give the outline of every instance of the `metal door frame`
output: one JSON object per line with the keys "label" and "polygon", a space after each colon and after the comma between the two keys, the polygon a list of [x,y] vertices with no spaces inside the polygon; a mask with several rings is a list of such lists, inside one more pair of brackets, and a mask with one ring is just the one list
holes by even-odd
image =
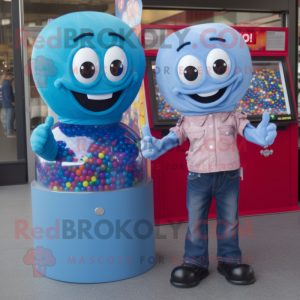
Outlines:
{"label": "metal door frame", "polygon": [[[32,182],[35,178],[35,155],[31,148],[30,139],[31,134],[30,129],[30,115],[31,111],[30,102],[29,75],[24,74],[24,89],[25,111],[25,127],[27,139],[26,138],[27,158],[27,166],[28,178],[28,182]],[[33,38],[38,36],[41,31],[44,27],[42,26],[36,26],[32,27],[24,27],[24,30],[26,30],[26,37],[28,31],[28,37],[26,38]],[[23,70],[27,64],[27,54],[28,54],[26,45],[22,45],[23,66]]]}

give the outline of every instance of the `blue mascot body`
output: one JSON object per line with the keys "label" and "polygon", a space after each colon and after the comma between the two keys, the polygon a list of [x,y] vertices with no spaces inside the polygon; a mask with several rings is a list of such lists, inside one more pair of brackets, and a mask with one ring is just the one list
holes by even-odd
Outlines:
{"label": "blue mascot body", "polygon": [[256,128],[250,124],[245,113],[235,110],[236,105],[243,97],[249,86],[252,75],[252,67],[250,54],[247,46],[241,35],[235,29],[223,24],[203,24],[190,27],[171,34],[159,49],[156,62],[156,76],[158,87],[165,101],[182,115],[176,126],[170,129],[170,133],[161,140],[154,139],[147,125],[143,127],[144,137],[142,143],[143,155],[147,158],[154,160],[172,148],[188,139],[191,147],[187,153],[187,165],[189,171],[187,181],[187,207],[189,215],[188,229],[185,241],[184,263],[174,269],[171,275],[171,283],[177,287],[191,287],[197,285],[201,279],[208,275],[209,258],[208,253],[208,230],[207,219],[212,197],[216,199],[218,247],[218,270],[230,283],[243,285],[254,283],[255,279],[253,270],[248,264],[242,264],[242,256],[238,240],[238,223],[239,173],[240,163],[236,140],[237,133],[244,137],[248,140],[261,146],[267,146],[272,144],[276,136],[276,124],[269,124],[270,115],[265,111],[262,121]]}
{"label": "blue mascot body", "polygon": [[49,117],[33,131],[31,138],[32,149],[36,154],[36,180],[32,184],[32,205],[33,227],[41,229],[45,236],[35,236],[34,243],[36,250],[41,248],[49,250],[55,259],[55,264],[48,268],[44,275],[57,280],[80,283],[109,282],[133,277],[145,272],[155,265],[154,216],[152,182],[147,176],[147,164],[139,148],[140,138],[134,130],[121,122],[122,115],[132,103],[139,91],[145,70],[145,59],[142,47],[137,37],[129,26],[113,16],[96,12],[78,12],[59,17],[45,27],[35,42],[32,57],[31,69],[34,80],[39,92],[46,103],[57,115],[59,121],[53,127],[53,118]]}
{"label": "blue mascot body", "polygon": [[[128,25],[117,18],[107,14],[95,12],[73,13],[57,18],[46,26],[40,34],[35,43],[32,55],[32,74],[39,92],[46,103],[57,115],[60,122],[65,124],[84,125],[101,125],[115,123],[121,120],[123,112],[126,111],[137,95],[144,75],[145,67],[145,61],[143,49],[137,37]],[[57,148],[50,129],[53,124],[52,118],[48,117],[45,124],[38,127],[31,136],[31,142],[33,151],[47,160],[54,160],[57,154]]]}

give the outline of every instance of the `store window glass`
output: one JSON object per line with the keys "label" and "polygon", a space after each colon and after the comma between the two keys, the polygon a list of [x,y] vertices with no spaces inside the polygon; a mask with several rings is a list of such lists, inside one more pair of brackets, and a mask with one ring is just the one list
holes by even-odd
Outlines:
{"label": "store window glass", "polygon": [[14,92],[14,69],[13,54],[12,31],[12,25],[11,2],[3,0],[0,0],[0,122],[0,162],[17,160],[17,155],[15,111]]}
{"label": "store window glass", "polygon": [[86,11],[93,11],[104,12],[110,14],[115,14],[115,0],[65,0],[61,1],[55,0],[23,0],[24,6],[24,26],[30,26],[28,27],[37,26],[43,26],[47,25],[49,19],[53,19],[71,12]]}
{"label": "store window glass", "polygon": [[249,26],[282,27],[280,14],[267,13],[245,12],[212,11],[193,11],[171,10],[156,10],[144,9],[142,17],[142,24],[172,25],[192,25],[206,23],[222,23],[226,24],[230,26]]}

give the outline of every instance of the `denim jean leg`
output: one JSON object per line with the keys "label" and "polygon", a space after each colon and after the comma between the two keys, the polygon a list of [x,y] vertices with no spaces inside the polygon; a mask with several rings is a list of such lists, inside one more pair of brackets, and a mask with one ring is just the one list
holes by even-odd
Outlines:
{"label": "denim jean leg", "polygon": [[212,187],[213,175],[201,174],[199,177],[199,174],[190,172],[187,181],[187,207],[189,216],[188,227],[185,242],[185,248],[184,261],[190,263],[197,265],[204,268],[207,268],[209,264],[208,251],[208,214],[212,198]]}
{"label": "denim jean leg", "polygon": [[6,120],[6,109],[4,108],[3,107],[1,111],[2,115],[2,119],[1,117],[2,121],[2,125],[5,131],[6,129],[7,131]]}
{"label": "denim jean leg", "polygon": [[239,225],[238,216],[239,184],[239,174],[238,170],[230,171],[220,172],[219,185],[213,193],[213,196],[216,200],[217,222],[217,227],[218,261],[229,262],[241,262],[242,258],[242,254],[239,245],[238,229]]}
{"label": "denim jean leg", "polygon": [[11,122],[13,110],[13,108],[7,108],[6,111],[6,122],[7,134],[12,134],[12,128],[11,124],[12,126]]}

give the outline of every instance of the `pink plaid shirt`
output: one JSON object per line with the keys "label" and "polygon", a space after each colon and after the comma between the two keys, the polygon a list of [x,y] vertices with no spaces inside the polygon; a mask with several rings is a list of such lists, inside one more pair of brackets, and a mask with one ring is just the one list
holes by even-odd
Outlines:
{"label": "pink plaid shirt", "polygon": [[193,172],[204,173],[233,170],[240,168],[240,161],[239,154],[236,143],[237,133],[243,136],[243,132],[245,127],[249,122],[246,114],[240,111],[232,111],[234,112],[215,113],[197,116],[183,116],[178,122],[176,126],[169,130],[173,131],[177,136],[181,145],[186,139],[189,139],[190,143],[187,159],[188,170]]}

